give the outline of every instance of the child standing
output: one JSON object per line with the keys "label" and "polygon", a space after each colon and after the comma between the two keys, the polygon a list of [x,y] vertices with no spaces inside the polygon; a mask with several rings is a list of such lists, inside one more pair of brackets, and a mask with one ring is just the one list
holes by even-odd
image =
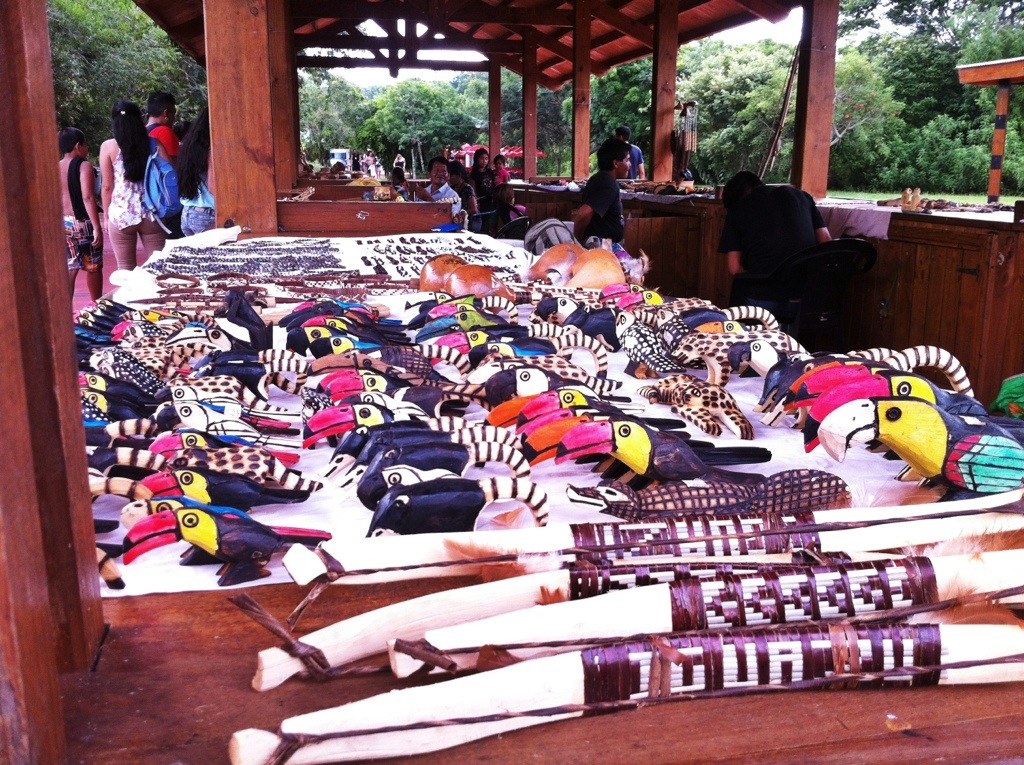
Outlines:
{"label": "child standing", "polygon": [[62,180],[62,209],[64,218],[63,225],[70,288],[73,292],[79,270],[85,270],[91,300],[95,301],[102,295],[103,281],[102,267],[103,253],[103,231],[99,218],[99,210],[95,194],[96,170],[88,160],[88,145],[82,131],[72,126],[61,130],[58,135],[59,149],[64,156],[59,163]]}

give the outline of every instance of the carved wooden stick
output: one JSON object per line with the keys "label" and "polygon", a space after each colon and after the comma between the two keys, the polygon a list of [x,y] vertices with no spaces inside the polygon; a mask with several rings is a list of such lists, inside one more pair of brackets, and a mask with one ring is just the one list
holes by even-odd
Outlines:
{"label": "carved wooden stick", "polygon": [[307,764],[406,756],[438,750],[525,727],[643,703],[789,688],[897,685],[943,685],[1024,681],[1024,630],[1012,625],[853,625],[843,624],[708,633],[702,632],[599,647],[547,657],[431,685],[404,689],[284,720],[276,733],[251,728],[234,733],[229,749],[232,765]]}
{"label": "carved wooden stick", "polygon": [[888,549],[1024,528],[1024,514],[982,512],[1019,500],[1023,491],[1019,490],[947,503],[877,508],[855,508],[780,516],[699,517],[694,519],[643,524],[620,523],[552,525],[542,528],[347,539],[336,538],[321,545],[321,556],[297,544],[284,557],[284,564],[295,581],[303,585],[328,572],[328,563],[333,563],[338,583],[356,584],[433,576],[477,576],[488,563],[515,560],[517,556],[541,553],[551,554],[549,568],[559,567],[563,561],[588,556],[603,558],[740,556],[752,553],[780,553],[806,546],[821,550],[867,551]]}
{"label": "carved wooden stick", "polygon": [[[790,565],[790,556],[748,556],[731,562],[695,562],[628,565],[621,561],[581,562],[560,570],[523,575],[510,579],[435,593],[388,606],[341,621],[301,637],[301,642],[322,652],[325,665],[335,668],[385,650],[390,640],[435,640],[432,631],[528,608],[542,602],[578,601],[608,592],[647,585],[666,584],[684,577],[709,580],[727,570],[737,577],[771,566],[774,571],[788,573],[811,570],[807,567]],[[1024,550],[931,558],[936,587],[922,600],[947,599],[957,587],[965,591],[993,591],[1020,582],[1024,563]],[[253,686],[258,691],[269,690],[307,669],[303,661],[278,646],[259,651]],[[856,554],[846,568],[876,570],[877,566],[901,567],[898,561],[872,554]],[[437,646],[478,645],[461,637],[457,641]],[[559,609],[537,612],[540,618],[555,617]],[[896,580],[898,571],[886,574],[886,581]]]}
{"label": "carved wooden stick", "polygon": [[[736,573],[705,577],[693,576],[674,582],[618,591],[592,598],[529,608],[428,631],[418,645],[446,657],[445,671],[454,672],[477,669],[481,646],[517,646],[509,654],[518,660],[562,652],[594,640],[693,630],[722,629],[879,615],[885,611],[945,601],[959,593],[1000,591],[1023,584],[1024,550],[1012,550],[992,553],[802,568],[782,566],[778,572]],[[405,641],[388,640],[390,661],[395,676],[407,677],[429,663],[410,655]],[[569,640],[569,647],[534,645]]]}

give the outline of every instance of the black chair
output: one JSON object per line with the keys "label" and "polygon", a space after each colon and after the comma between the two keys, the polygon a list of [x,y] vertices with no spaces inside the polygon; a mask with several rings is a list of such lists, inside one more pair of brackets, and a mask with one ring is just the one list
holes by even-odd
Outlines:
{"label": "black chair", "polygon": [[730,305],[746,305],[750,299],[785,301],[786,305],[778,317],[783,328],[810,351],[846,351],[845,342],[845,302],[850,279],[871,269],[876,261],[876,248],[864,239],[846,238],[816,244],[789,257],[769,274],[740,273],[733,277]]}
{"label": "black chair", "polygon": [[497,227],[497,214],[494,210],[488,212],[478,213],[469,215],[467,225],[470,232],[477,233],[492,235]]}
{"label": "black chair", "polygon": [[528,217],[521,217],[509,222],[500,228],[494,236],[499,239],[524,239],[525,235],[531,224],[531,219]]}

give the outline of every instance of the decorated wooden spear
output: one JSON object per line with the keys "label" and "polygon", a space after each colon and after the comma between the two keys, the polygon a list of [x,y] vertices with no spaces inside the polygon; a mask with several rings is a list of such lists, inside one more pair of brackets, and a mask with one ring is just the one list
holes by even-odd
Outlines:
{"label": "decorated wooden spear", "polygon": [[1021,595],[1023,551],[1014,550],[988,554],[984,563],[970,555],[808,567],[767,568],[755,573],[722,573],[706,577],[681,577],[674,582],[613,592],[594,598],[534,607],[426,632],[422,641],[390,640],[388,649],[394,675],[405,678],[426,666],[453,673],[483,669],[487,663],[481,659],[483,646],[509,646],[506,660],[533,658],[570,649],[539,644],[568,641],[571,647],[598,639],[627,639],[631,636],[695,630],[714,630],[810,621],[847,619],[865,615],[883,615],[890,610],[952,600],[954,594],[990,590]]}
{"label": "decorated wooden spear", "polygon": [[798,549],[858,551],[882,550],[1024,528],[1024,515],[1012,512],[984,512],[1020,500],[1023,491],[1019,490],[934,505],[847,509],[799,513],[699,517],[685,520],[665,520],[654,523],[611,523],[556,525],[537,528],[443,534],[392,535],[365,539],[333,539],[314,552],[295,545],[284,557],[285,566],[296,582],[304,585],[325,574],[333,581],[354,584],[436,576],[477,576],[489,563],[513,561],[532,554],[548,554],[547,568],[557,568],[565,561],[579,558],[670,559],[743,556],[748,554],[783,553]]}
{"label": "decorated wooden spear", "polygon": [[[575,562],[562,569],[536,573],[434,593],[354,616],[303,636],[299,642],[286,635],[286,648],[272,647],[259,651],[253,686],[258,691],[270,690],[296,674],[330,674],[334,669],[386,650],[389,641],[426,639],[435,644],[434,631],[515,611],[526,618],[531,605],[583,601],[607,593],[680,581],[699,584],[702,592],[686,604],[690,608],[677,619],[673,612],[680,600],[659,593],[651,617],[667,632],[664,602],[669,597],[670,623],[677,624],[680,618],[707,622],[708,610],[723,609],[723,575],[730,574],[731,614],[749,624],[756,617],[747,613],[764,608],[772,609],[787,622],[796,619],[796,607],[817,617],[833,612],[844,617],[872,609],[945,600],[958,591],[993,591],[1021,581],[1024,552],[1015,550],[970,555],[847,562],[840,565],[798,566],[786,562],[765,564],[755,555],[729,562],[673,563],[627,565],[621,561]],[[751,573],[761,577],[756,606],[735,596],[750,594]],[[597,597],[599,611],[612,611],[619,625],[626,623],[609,602]],[[559,614],[549,605],[533,616],[544,621]],[[248,612],[259,607],[253,603],[233,601]],[[635,621],[629,635],[643,631]],[[828,601],[823,605],[811,598],[819,596]],[[447,645],[477,645],[467,641]]]}
{"label": "decorated wooden spear", "polygon": [[737,630],[723,633],[699,632],[596,647],[533,660],[432,685],[404,689],[284,720],[276,733],[255,729],[237,731],[228,746],[232,765],[306,765],[405,756],[449,748],[467,742],[539,724],[664,701],[785,689],[946,685],[1024,681],[1024,631],[1015,625],[855,625],[841,623]]}

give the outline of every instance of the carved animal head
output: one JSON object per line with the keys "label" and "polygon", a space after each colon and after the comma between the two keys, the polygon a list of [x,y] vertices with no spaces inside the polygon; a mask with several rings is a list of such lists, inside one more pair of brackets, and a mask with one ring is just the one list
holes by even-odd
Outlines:
{"label": "carved animal head", "polygon": [[615,481],[601,483],[595,487],[586,487],[568,486],[566,492],[569,499],[574,502],[596,508],[604,513],[622,518],[636,517],[640,503],[637,493],[626,484]]}

